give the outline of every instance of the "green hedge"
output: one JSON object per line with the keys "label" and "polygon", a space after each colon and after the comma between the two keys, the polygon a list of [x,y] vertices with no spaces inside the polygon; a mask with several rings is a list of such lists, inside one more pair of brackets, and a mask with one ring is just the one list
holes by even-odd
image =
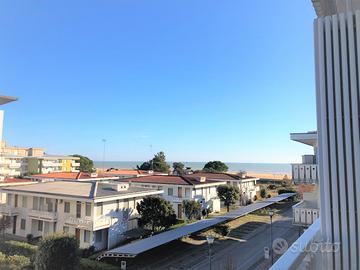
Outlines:
{"label": "green hedge", "polygon": [[6,255],[10,256],[15,255],[20,255],[28,257],[30,257],[34,256],[37,250],[37,246],[29,244],[24,242],[10,240],[8,241],[0,241],[0,251]]}
{"label": "green hedge", "polygon": [[80,270],[118,270],[121,268],[112,265],[96,261],[84,258],[82,258],[81,260],[80,258],[79,269]]}
{"label": "green hedge", "polygon": [[279,189],[278,192],[279,195],[285,193],[296,193],[296,191],[292,189]]}
{"label": "green hedge", "polygon": [[31,263],[29,258],[21,255],[16,255],[8,256],[3,253],[0,252],[0,269],[5,270],[21,270],[25,268],[30,267]]}

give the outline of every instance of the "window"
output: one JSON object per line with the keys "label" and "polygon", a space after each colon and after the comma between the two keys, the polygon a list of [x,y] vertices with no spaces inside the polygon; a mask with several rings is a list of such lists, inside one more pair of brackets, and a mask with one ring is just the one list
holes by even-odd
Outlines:
{"label": "window", "polygon": [[43,229],[43,221],[39,220],[38,223],[38,231],[41,231],[42,233]]}
{"label": "window", "polygon": [[124,208],[127,209],[129,208],[129,199],[125,199],[124,202]]}
{"label": "window", "polygon": [[26,220],[25,219],[21,219],[21,221],[20,226],[21,230],[25,230],[26,228]]}
{"label": "window", "polygon": [[15,194],[15,199],[14,206],[17,207],[18,207],[18,196],[19,195]]}
{"label": "window", "polygon": [[70,213],[70,202],[65,202],[64,205],[64,213]]}
{"label": "window", "polygon": [[103,215],[103,203],[97,203],[97,216]]}
{"label": "window", "polygon": [[63,226],[63,232],[65,233],[69,233],[69,227],[67,226]]}
{"label": "window", "polygon": [[79,218],[81,217],[81,202],[77,201],[76,206],[76,217]]}
{"label": "window", "polygon": [[37,197],[33,197],[33,210],[38,210],[39,204],[39,198]]}
{"label": "window", "polygon": [[27,208],[27,197],[26,196],[22,196],[22,206],[23,208]]}
{"label": "window", "polygon": [[96,233],[95,236],[95,240],[97,243],[102,242],[102,230],[99,230],[94,233]]}
{"label": "window", "polygon": [[169,196],[173,196],[173,188],[168,188],[168,194]]}
{"label": "window", "polygon": [[85,215],[90,217],[91,215],[91,203],[86,203],[85,214]]}
{"label": "window", "polygon": [[84,241],[85,243],[89,243],[90,241],[90,231],[86,230],[84,230]]}
{"label": "window", "polygon": [[191,197],[190,192],[190,188],[185,188],[185,197],[187,198]]}

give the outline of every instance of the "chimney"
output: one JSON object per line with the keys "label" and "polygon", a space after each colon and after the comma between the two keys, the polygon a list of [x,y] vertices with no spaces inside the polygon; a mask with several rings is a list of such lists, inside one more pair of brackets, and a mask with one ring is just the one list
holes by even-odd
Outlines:
{"label": "chimney", "polygon": [[205,182],[206,181],[206,177],[202,176],[201,178],[200,176],[200,182]]}

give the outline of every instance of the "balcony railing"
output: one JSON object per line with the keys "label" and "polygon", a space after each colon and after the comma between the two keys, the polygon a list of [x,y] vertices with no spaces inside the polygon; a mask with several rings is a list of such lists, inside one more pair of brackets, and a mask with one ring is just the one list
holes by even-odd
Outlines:
{"label": "balcony railing", "polygon": [[269,270],[294,270],[317,269],[322,269],[320,264],[321,260],[321,254],[322,246],[321,241],[320,230],[321,226],[320,219],[317,219],[289,248],[276,262]]}
{"label": "balcony railing", "polygon": [[170,202],[177,203],[182,203],[184,198],[176,197],[178,196],[166,195],[162,195],[164,199]]}
{"label": "balcony railing", "polygon": [[91,218],[78,218],[74,216],[68,216],[65,221],[65,224],[78,228],[86,229],[88,230],[92,230],[93,228],[93,222]]}
{"label": "balcony railing", "polygon": [[320,209],[307,207],[303,200],[301,202],[293,206],[293,223],[294,225],[307,226],[311,225],[319,216],[319,210]]}
{"label": "balcony railing", "polygon": [[9,166],[9,168],[13,169],[17,169],[21,167],[21,164],[19,163],[10,163]]}
{"label": "balcony railing", "polygon": [[292,177],[294,182],[297,183],[317,183],[319,174],[318,173],[318,165],[316,164],[292,164]]}
{"label": "balcony railing", "polygon": [[73,162],[71,163],[72,167],[79,167],[80,165],[81,164],[77,162]]}
{"label": "balcony railing", "polygon": [[33,219],[43,220],[46,221],[53,222],[57,221],[57,213],[55,212],[51,212],[35,210],[29,210],[28,212],[28,216]]}
{"label": "balcony railing", "polygon": [[8,216],[13,216],[18,215],[19,212],[18,212],[17,208],[10,206],[6,204],[0,204],[0,214]]}

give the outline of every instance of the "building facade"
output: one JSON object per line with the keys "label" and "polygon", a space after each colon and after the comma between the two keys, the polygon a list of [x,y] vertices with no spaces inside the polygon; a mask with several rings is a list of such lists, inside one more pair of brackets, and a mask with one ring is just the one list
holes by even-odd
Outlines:
{"label": "building facade", "polygon": [[162,190],[164,199],[165,199],[171,203],[176,214],[179,219],[184,219],[183,207],[182,204],[184,200],[195,200],[201,203],[203,209],[208,209],[212,212],[216,212],[220,211],[220,201],[217,195],[216,187],[227,183],[224,181],[220,181],[207,179],[204,177],[200,177],[188,175],[184,176],[162,175],[154,175],[151,176],[132,178],[120,180],[124,182],[128,182],[130,186],[152,189]]}
{"label": "building facade", "polygon": [[138,214],[136,210],[136,204],[146,196],[154,196],[162,194],[162,191],[130,187],[124,183],[112,183],[65,181],[56,181],[24,186],[3,187],[2,192],[7,194],[7,202],[0,205],[0,214],[11,217],[11,225],[6,232],[24,238],[30,234],[34,237],[40,237],[57,232],[67,232],[75,235],[79,242],[81,248],[87,248],[93,245],[96,250],[100,250],[113,247],[122,241],[126,232],[137,227]]}
{"label": "building facade", "polygon": [[[318,158],[320,181],[320,220],[314,222],[294,244],[305,247],[295,253],[290,250],[282,256],[272,269],[360,269],[360,195],[360,125],[359,121],[360,95],[360,78],[359,74],[360,66],[360,0],[313,0],[315,10],[318,16],[314,22],[317,117],[318,139]],[[318,249],[313,252],[307,248],[314,243],[324,246],[330,246],[330,249]]]}
{"label": "building facade", "polygon": [[244,173],[235,174],[225,173],[195,173],[192,175],[199,177],[204,177],[210,180],[221,181],[226,181],[226,184],[230,185],[235,186],[239,189],[240,193],[240,200],[241,204],[246,205],[249,201],[253,201],[255,196],[260,190],[259,186],[257,186],[257,181],[260,178],[253,177],[249,177]]}

